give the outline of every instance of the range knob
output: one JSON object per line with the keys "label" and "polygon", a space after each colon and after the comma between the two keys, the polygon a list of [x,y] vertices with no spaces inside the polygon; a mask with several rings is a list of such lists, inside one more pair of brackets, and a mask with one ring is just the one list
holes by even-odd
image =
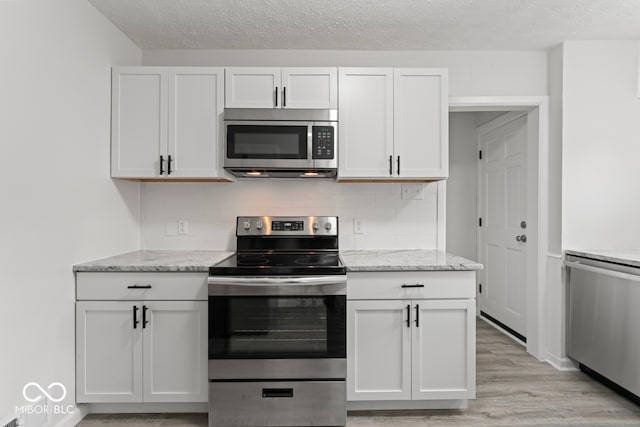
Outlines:
{"label": "range knob", "polygon": [[319,229],[319,224],[316,222],[314,222],[312,226],[312,227],[314,231]]}
{"label": "range knob", "polygon": [[328,223],[325,223],[325,228],[328,232],[329,231],[332,229],[332,224],[330,222],[326,222]]}
{"label": "range knob", "polygon": [[262,230],[263,226],[263,222],[261,221],[257,221],[259,222],[256,222],[255,226],[257,230]]}
{"label": "range knob", "polygon": [[243,224],[243,228],[246,230],[249,230],[251,227],[251,225],[249,221],[245,221]]}

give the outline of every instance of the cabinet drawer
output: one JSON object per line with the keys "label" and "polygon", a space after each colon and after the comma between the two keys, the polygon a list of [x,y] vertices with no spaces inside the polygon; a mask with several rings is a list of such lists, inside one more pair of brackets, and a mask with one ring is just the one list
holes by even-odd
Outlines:
{"label": "cabinet drawer", "polygon": [[207,273],[168,272],[148,273],[123,273],[113,272],[97,273],[77,273],[77,300],[207,300]]}
{"label": "cabinet drawer", "polygon": [[[475,298],[475,271],[414,271],[412,272],[362,272],[348,273],[347,298],[351,300],[358,299],[450,299]],[[402,287],[402,285],[425,285],[422,287]]]}

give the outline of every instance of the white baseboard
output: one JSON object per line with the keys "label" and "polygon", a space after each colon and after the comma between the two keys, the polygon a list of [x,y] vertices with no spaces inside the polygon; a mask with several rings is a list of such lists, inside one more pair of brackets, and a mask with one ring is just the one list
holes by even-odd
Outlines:
{"label": "white baseboard", "polygon": [[433,400],[399,401],[347,401],[347,411],[360,411],[383,410],[404,410],[435,409],[466,409],[468,406],[468,400],[464,399],[457,400]]}
{"label": "white baseboard", "polygon": [[572,360],[566,357],[559,357],[551,353],[547,353],[545,360],[546,362],[555,368],[560,371],[576,371],[578,370],[576,366]]}
{"label": "white baseboard", "polygon": [[97,413],[184,413],[207,413],[209,408],[207,402],[201,403],[97,403],[87,404],[88,408],[88,413],[92,414]]}
{"label": "white baseboard", "polygon": [[56,423],[53,427],[72,427],[78,424],[82,419],[88,415],[88,409],[87,405],[81,404],[76,406],[73,411]]}

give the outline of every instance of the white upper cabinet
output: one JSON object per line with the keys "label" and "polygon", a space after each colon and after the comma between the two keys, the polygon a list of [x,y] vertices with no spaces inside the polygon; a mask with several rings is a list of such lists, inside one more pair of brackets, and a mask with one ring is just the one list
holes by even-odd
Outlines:
{"label": "white upper cabinet", "polygon": [[448,79],[446,69],[408,69],[340,68],[339,73],[339,119],[339,179],[361,180],[434,180],[445,179],[448,175]]}
{"label": "white upper cabinet", "polygon": [[249,67],[234,67],[225,69],[225,108],[277,108],[280,104],[281,100],[276,98],[281,87],[281,68]]}
{"label": "white upper cabinet", "polygon": [[151,179],[218,178],[222,176],[219,140],[222,136],[222,116],[224,105],[224,73],[222,68],[202,67],[114,67],[112,74],[112,152],[111,173],[114,178]]}
{"label": "white upper cabinet", "polygon": [[393,68],[367,68],[361,69],[341,68],[339,72],[340,97],[339,102],[339,177],[392,177],[391,173],[393,149]]}
{"label": "white upper cabinet", "polygon": [[222,155],[218,141],[222,139],[222,116],[224,108],[224,98],[223,73],[222,69],[194,68],[171,68],[169,74],[169,89],[168,154],[172,159],[171,177],[219,177],[219,163]]}
{"label": "white upper cabinet", "polygon": [[161,153],[166,153],[167,145],[167,110],[168,104],[167,67],[124,67],[112,69],[112,160],[111,165],[113,177],[140,178],[150,178],[159,176],[159,161]]}
{"label": "white upper cabinet", "polygon": [[258,67],[231,67],[225,69],[225,108],[293,108],[324,109],[337,108],[337,69],[328,67],[312,68],[280,68]]}
{"label": "white upper cabinet", "polygon": [[395,172],[398,177],[405,178],[446,178],[448,174],[448,86],[447,72],[443,70],[423,69],[394,69],[394,153],[396,157]]}
{"label": "white upper cabinet", "polygon": [[283,68],[281,73],[283,90],[282,99],[282,104],[283,108],[317,109],[336,109],[338,104],[337,95],[337,68],[332,68],[322,67],[320,68]]}

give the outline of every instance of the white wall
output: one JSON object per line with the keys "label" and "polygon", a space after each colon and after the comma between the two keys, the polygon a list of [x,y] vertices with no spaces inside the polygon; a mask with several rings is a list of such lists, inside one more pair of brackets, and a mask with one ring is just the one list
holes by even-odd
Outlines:
{"label": "white wall", "polygon": [[640,247],[640,198],[638,194],[640,179],[640,168],[637,163],[640,158],[640,100],[638,96],[638,41],[573,41],[564,43],[563,113],[562,246],[566,249],[589,248],[619,248]]}
{"label": "white wall", "polygon": [[188,65],[249,66],[350,66],[373,67],[441,67],[449,69],[450,96],[490,96],[547,95],[547,53],[542,51],[512,52],[490,51],[352,51],[330,50],[218,50],[195,49],[193,50],[143,50],[143,65]]}
{"label": "white wall", "polygon": [[478,113],[449,113],[449,167],[450,175],[446,185],[447,189],[446,208],[446,233],[447,251],[470,259],[477,260],[477,217],[478,164],[476,122],[485,119],[484,115],[478,117]]}
{"label": "white wall", "polygon": [[545,299],[545,337],[547,352],[546,359],[555,366],[559,368],[569,367],[570,363],[566,357],[565,340],[565,327],[566,289],[562,275],[561,249],[562,205],[562,124],[563,60],[563,46],[559,45],[549,52],[549,138],[549,185],[548,189],[549,199],[549,223],[548,246],[542,250],[546,253]]}
{"label": "white wall", "polygon": [[3,229],[0,245],[0,339],[3,347],[0,365],[0,421],[14,414],[16,405],[23,405],[22,389],[27,382],[34,381],[46,386],[55,381],[63,383],[69,392],[63,404],[73,404],[75,400],[74,319],[74,280],[71,264],[137,248],[139,243],[138,206],[138,184],[112,181],[109,176],[110,100],[110,67],[114,64],[139,64],[141,52],[85,0],[21,0],[0,2],[0,118],[0,139],[2,143],[2,166],[0,170],[0,223]]}
{"label": "white wall", "polygon": [[[424,200],[401,200],[401,184],[353,184],[337,183],[327,180],[272,180],[240,180],[234,183],[146,183],[142,185],[141,197],[142,215],[142,244],[144,249],[214,249],[235,250],[235,216],[253,215],[337,215],[340,219],[340,239],[339,244],[341,249],[420,248],[437,248],[438,203],[436,183],[420,184],[424,189]],[[189,235],[177,235],[177,219],[189,220]],[[353,218],[364,219],[364,234],[353,234]]]}

